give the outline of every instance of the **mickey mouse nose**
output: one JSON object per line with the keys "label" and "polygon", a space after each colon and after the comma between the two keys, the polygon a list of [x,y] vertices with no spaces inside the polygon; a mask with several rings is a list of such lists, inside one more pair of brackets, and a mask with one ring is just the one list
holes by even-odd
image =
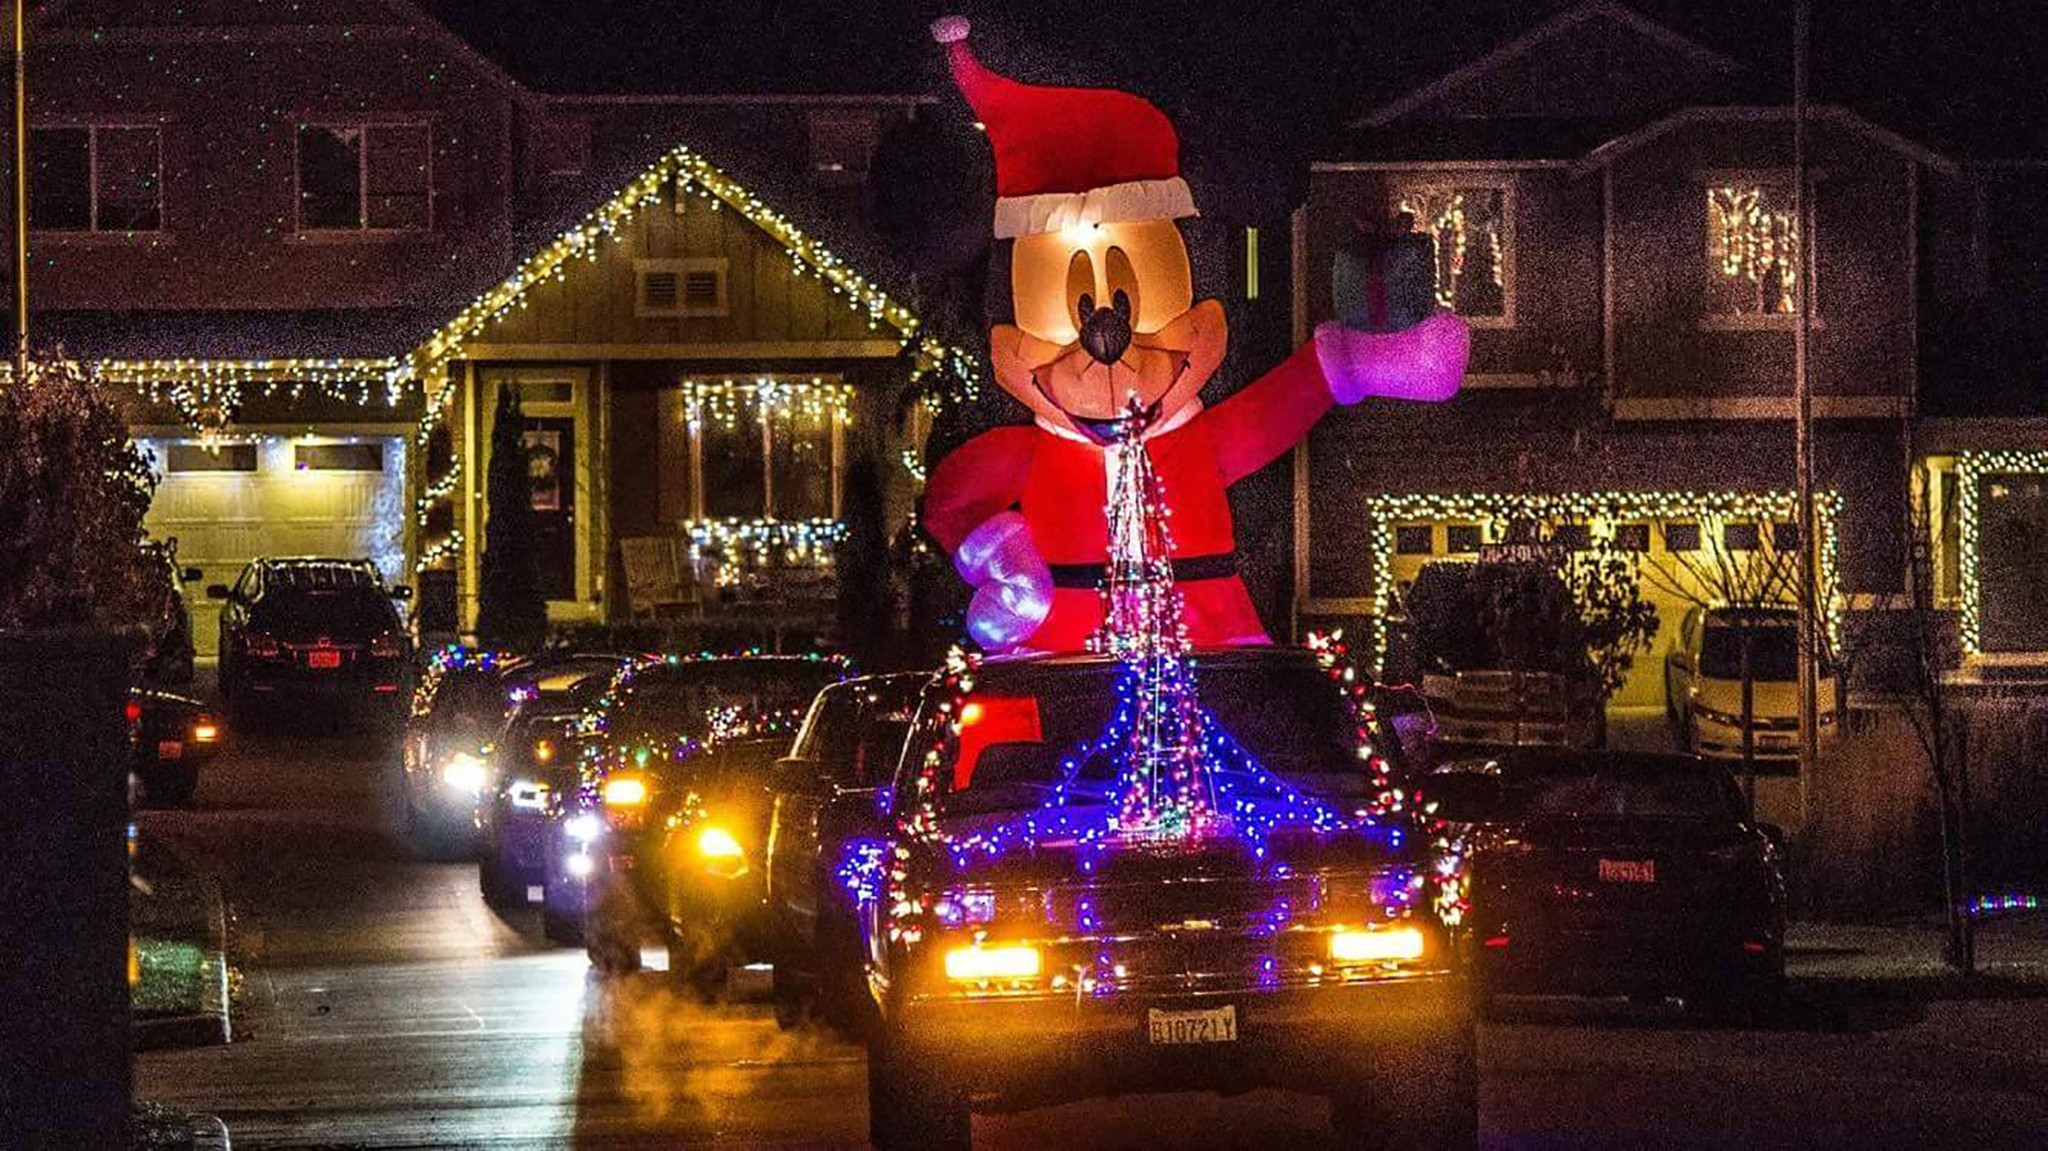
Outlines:
{"label": "mickey mouse nose", "polygon": [[1096,309],[1084,318],[1080,331],[1080,343],[1093,359],[1105,365],[1117,363],[1131,344],[1133,335],[1130,320],[1125,312],[1106,307]]}

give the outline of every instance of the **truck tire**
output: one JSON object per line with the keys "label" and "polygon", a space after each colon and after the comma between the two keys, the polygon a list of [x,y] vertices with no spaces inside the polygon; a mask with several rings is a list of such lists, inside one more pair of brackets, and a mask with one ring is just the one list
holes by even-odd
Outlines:
{"label": "truck tire", "polygon": [[884,1026],[870,1043],[868,1057],[868,1080],[870,1139],[877,1151],[972,1151],[971,1108],[966,1094],[933,1073],[934,1067],[912,1065],[895,1052],[899,1045]]}

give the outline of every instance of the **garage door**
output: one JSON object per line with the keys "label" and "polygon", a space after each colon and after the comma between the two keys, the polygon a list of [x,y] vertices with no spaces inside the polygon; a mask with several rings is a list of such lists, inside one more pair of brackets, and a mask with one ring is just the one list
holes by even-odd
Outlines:
{"label": "garage door", "polygon": [[160,480],[146,523],[152,537],[177,540],[180,563],[202,568],[204,580],[187,588],[199,654],[210,657],[216,649],[218,606],[204,597],[207,583],[232,583],[247,562],[261,556],[330,556],[374,559],[388,580],[398,581],[403,563],[406,517],[404,438],[392,436],[325,438],[257,436],[209,445],[190,440],[139,440],[152,457]]}

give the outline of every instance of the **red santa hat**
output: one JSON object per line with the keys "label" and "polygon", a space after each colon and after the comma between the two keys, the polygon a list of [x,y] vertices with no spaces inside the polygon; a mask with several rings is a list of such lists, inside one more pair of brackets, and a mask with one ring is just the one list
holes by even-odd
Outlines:
{"label": "red santa hat", "polygon": [[993,229],[997,239],[1043,233],[1081,224],[1173,219],[1197,215],[1189,187],[1179,173],[1177,134],[1163,111],[1140,97],[1116,90],[1028,85],[997,74],[980,64],[967,44],[969,21],[961,16],[946,16],[932,24],[933,39],[946,46],[953,79],[988,132],[994,152],[998,198]]}

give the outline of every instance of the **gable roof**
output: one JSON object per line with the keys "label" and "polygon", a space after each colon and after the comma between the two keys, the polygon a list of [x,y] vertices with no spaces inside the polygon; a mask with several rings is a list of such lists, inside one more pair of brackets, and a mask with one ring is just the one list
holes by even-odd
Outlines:
{"label": "gable roof", "polygon": [[[387,11],[395,23],[409,28],[484,75],[523,103],[530,103],[534,96],[510,72],[481,52],[468,40],[457,34],[446,24],[410,0],[363,0]],[[32,11],[31,19],[35,28],[51,28],[77,0],[45,0]],[[0,42],[12,45],[11,29],[5,29]],[[35,45],[36,37],[33,32],[27,37],[32,51]],[[104,34],[102,30],[92,30],[96,38]],[[295,25],[281,25],[287,31]],[[222,33],[222,29],[205,29]]]}
{"label": "gable roof", "polygon": [[1583,0],[1514,37],[1483,56],[1450,73],[1428,83],[1354,121],[1354,127],[1382,127],[1472,83],[1554,39],[1593,20],[1613,21],[1648,39],[1672,49],[1693,60],[1708,71],[1723,74],[1737,72],[1740,66],[1729,58],[1612,0]]}
{"label": "gable roof", "polygon": [[[1700,123],[1744,121],[1792,121],[1794,109],[1784,106],[1703,106],[1682,109],[1596,147],[1574,166],[1574,173],[1582,175],[1608,165],[1663,136],[1682,127]],[[1916,162],[1953,176],[1960,169],[1954,160],[1872,122],[1852,110],[1838,106],[1822,105],[1808,108],[1809,123],[1833,124],[1859,134]]]}

